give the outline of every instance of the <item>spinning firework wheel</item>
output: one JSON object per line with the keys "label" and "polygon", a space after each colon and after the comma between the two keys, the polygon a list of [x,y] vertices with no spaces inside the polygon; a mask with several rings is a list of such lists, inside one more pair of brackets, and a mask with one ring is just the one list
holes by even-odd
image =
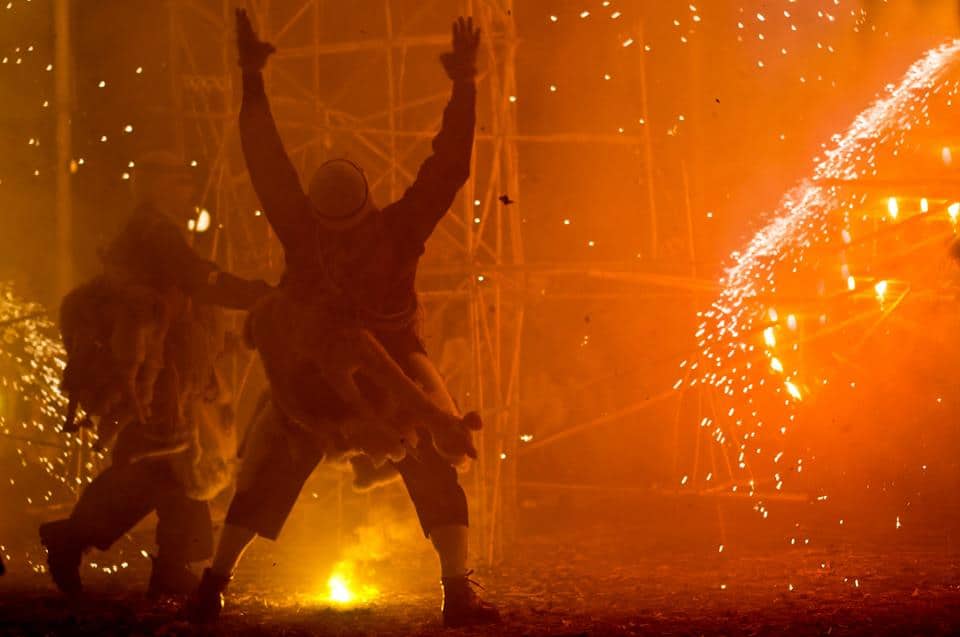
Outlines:
{"label": "spinning firework wheel", "polygon": [[[824,152],[810,179],[785,196],[779,208],[728,270],[721,295],[704,314],[697,336],[700,355],[684,364],[685,376],[677,386],[696,398],[698,429],[691,469],[681,483],[699,493],[745,494],[757,498],[756,510],[766,517],[765,500],[808,488],[823,494],[823,483],[802,476],[805,458],[827,466],[843,456],[845,442],[869,447],[870,439],[901,451],[921,438],[916,426],[946,418],[945,397],[955,395],[950,353],[958,348],[952,329],[958,318],[954,270],[949,254],[960,220],[960,184],[949,140],[957,138],[958,42],[933,50],[911,68],[899,85],[893,86]],[[709,462],[701,462],[702,441],[720,443],[709,447]],[[835,479],[846,475],[851,463],[836,470]]]}

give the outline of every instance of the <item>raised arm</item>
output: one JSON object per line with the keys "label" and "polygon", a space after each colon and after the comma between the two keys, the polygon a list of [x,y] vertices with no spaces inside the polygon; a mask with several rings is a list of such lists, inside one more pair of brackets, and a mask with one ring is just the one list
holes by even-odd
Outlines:
{"label": "raised arm", "polygon": [[201,289],[197,296],[200,302],[238,310],[249,310],[262,298],[273,290],[272,286],[262,280],[248,280],[218,269],[208,275],[206,283]]}
{"label": "raised arm", "polygon": [[427,240],[437,224],[452,204],[457,193],[469,177],[471,156],[474,137],[476,90],[475,83],[477,51],[480,39],[480,30],[474,28],[472,18],[459,18],[453,25],[453,51],[441,56],[441,61],[453,84],[451,98],[444,111],[441,129],[432,142],[432,153],[421,166],[414,182],[399,200],[383,210],[392,224],[411,242],[421,245]]}
{"label": "raised arm", "polygon": [[137,211],[101,256],[108,271],[114,270],[128,274],[133,273],[136,281],[161,288],[174,287],[201,303],[212,304],[234,309],[248,309],[272,289],[266,282],[257,280],[249,281],[221,271],[216,264],[200,256],[186,241],[182,229],[159,212]]}
{"label": "raised arm", "polygon": [[237,9],[236,14],[239,61],[242,71],[242,101],[239,119],[240,139],[246,163],[254,189],[275,232],[286,248],[303,236],[304,224],[311,222],[309,204],[296,171],[285,150],[274,120],[265,91],[262,70],[268,58],[275,50],[271,44],[259,40],[244,9]]}

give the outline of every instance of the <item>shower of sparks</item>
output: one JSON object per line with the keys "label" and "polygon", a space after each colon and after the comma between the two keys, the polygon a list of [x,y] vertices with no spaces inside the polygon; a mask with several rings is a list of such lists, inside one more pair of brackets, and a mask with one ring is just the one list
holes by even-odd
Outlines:
{"label": "shower of sparks", "polygon": [[[104,457],[93,449],[93,436],[66,434],[62,430],[67,399],[58,391],[65,355],[58,333],[42,306],[19,299],[10,283],[0,282],[0,442],[15,450],[18,462],[4,463],[0,483],[11,495],[4,501],[11,506],[18,504],[12,497],[23,498],[19,503],[29,508],[41,509],[74,501],[78,490],[91,480]],[[44,572],[42,562],[27,554],[23,558],[33,572]],[[13,563],[15,557],[7,554],[6,558]]]}
{"label": "shower of sparks", "polygon": [[[18,298],[9,283],[0,283],[0,410],[0,435],[16,443],[20,469],[33,465],[42,467],[48,476],[72,493],[89,480],[89,471],[70,470],[71,463],[75,463],[79,449],[83,448],[92,463],[97,455],[92,450],[92,441],[84,441],[81,436],[62,433],[62,426],[67,401],[58,389],[65,362],[65,353],[57,331],[42,307]],[[40,498],[27,497],[29,505],[53,501],[53,491],[48,491]],[[15,484],[16,476],[8,476],[8,484]],[[15,408],[16,401],[21,402],[21,408]]]}
{"label": "shower of sparks", "polygon": [[[880,225],[901,224],[918,215],[954,223],[960,212],[960,203],[921,201],[915,205],[897,197],[870,203],[862,192],[851,194],[857,185],[878,175],[878,158],[897,158],[910,131],[930,125],[929,103],[938,95],[950,107],[958,85],[946,76],[960,49],[960,39],[929,51],[907,71],[902,80],[857,117],[846,132],[836,137],[815,166],[811,178],[787,194],[767,224],[734,259],[722,282],[723,290],[706,312],[696,332],[699,360],[690,364],[689,386],[706,385],[721,394],[714,408],[719,417],[705,420],[715,441],[731,448],[738,458],[730,479],[747,487],[754,496],[763,482],[782,489],[785,464],[802,471],[803,459],[787,460],[783,456],[784,436],[795,422],[799,407],[819,386],[828,384],[824,369],[801,368],[802,330],[813,332],[829,325],[833,317],[824,312],[803,315],[800,321],[776,300],[778,292],[795,282],[788,277],[803,268],[812,248],[834,243],[846,247],[856,238],[860,222],[867,222],[873,231]],[[874,274],[841,256],[841,265],[834,275],[825,274],[816,292],[817,298],[872,298],[878,315],[904,292],[893,280],[874,278]],[[759,475],[759,467],[772,467],[772,478]],[[754,508],[766,518],[767,509],[760,503]],[[858,279],[869,283],[858,288]]]}

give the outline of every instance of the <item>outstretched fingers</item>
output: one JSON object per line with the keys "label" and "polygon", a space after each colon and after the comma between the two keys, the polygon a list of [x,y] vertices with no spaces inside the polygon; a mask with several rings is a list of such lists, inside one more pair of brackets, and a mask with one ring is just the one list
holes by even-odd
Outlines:
{"label": "outstretched fingers", "polygon": [[238,48],[242,50],[251,48],[256,43],[257,38],[246,10],[242,9],[236,9],[236,35]]}
{"label": "outstretched fingers", "polygon": [[254,36],[252,25],[245,9],[237,8],[235,12],[237,33],[238,39],[250,37]]}
{"label": "outstretched fingers", "polygon": [[460,17],[452,24],[453,40],[454,49],[461,51],[473,51],[478,47],[480,39],[480,29],[475,27],[472,16]]}
{"label": "outstretched fingers", "polygon": [[477,39],[476,35],[477,31],[474,27],[474,24],[472,16],[468,16],[464,22],[465,37],[471,44],[475,45]]}
{"label": "outstretched fingers", "polygon": [[265,64],[268,57],[277,50],[269,43],[261,41],[254,30],[248,14],[244,9],[235,9],[237,44],[240,56],[240,66],[246,69],[260,70]]}

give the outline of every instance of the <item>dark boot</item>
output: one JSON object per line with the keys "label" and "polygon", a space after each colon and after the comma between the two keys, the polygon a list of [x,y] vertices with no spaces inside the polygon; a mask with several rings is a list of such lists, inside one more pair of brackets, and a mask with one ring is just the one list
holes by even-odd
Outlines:
{"label": "dark boot", "polygon": [[216,575],[208,567],[203,573],[201,580],[193,595],[188,602],[185,608],[187,619],[193,623],[209,623],[217,620],[222,610],[224,603],[223,593],[232,578]]}
{"label": "dark boot", "polygon": [[48,555],[47,559],[49,572],[55,584],[60,591],[68,595],[79,595],[82,591],[82,584],[79,573],[79,569],[84,547],[82,543],[78,540],[72,527],[70,518],[46,523],[40,526],[39,531],[41,542],[47,550]]}
{"label": "dark boot", "polygon": [[199,579],[190,569],[187,563],[183,560],[167,558],[161,555],[152,558],[152,569],[148,587],[147,596],[154,599],[163,596],[183,596],[192,594],[198,587]]}
{"label": "dark boot", "polygon": [[446,628],[456,628],[474,625],[501,623],[500,613],[495,606],[483,600],[473,588],[481,586],[469,578],[473,571],[468,571],[463,577],[442,577],[443,599],[442,607],[443,623]]}

